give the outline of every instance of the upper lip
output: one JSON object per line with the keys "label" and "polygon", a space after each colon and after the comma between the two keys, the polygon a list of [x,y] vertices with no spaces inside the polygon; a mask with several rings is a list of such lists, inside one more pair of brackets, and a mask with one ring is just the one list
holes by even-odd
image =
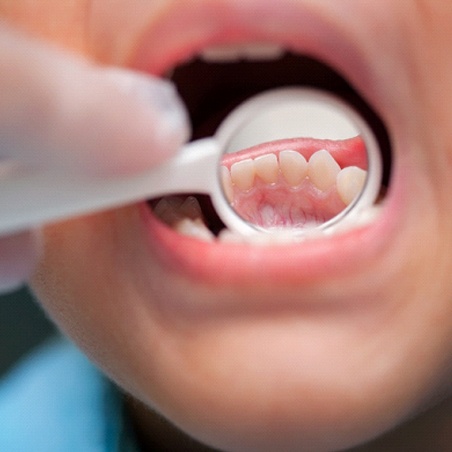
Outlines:
{"label": "upper lip", "polygon": [[[204,1],[185,3],[171,3],[141,36],[129,65],[151,73],[162,74],[179,63],[199,53],[202,49],[213,45],[240,42],[270,42],[280,44],[286,48],[314,56],[327,62],[338,69],[352,80],[361,92],[366,91],[363,74],[367,73],[365,53],[353,37],[344,30],[340,23],[334,24],[314,4],[308,8],[289,1],[279,2],[250,0],[246,2]],[[294,247],[259,248],[250,253],[241,253],[239,270],[237,266],[237,247],[205,244],[195,246],[210,247],[202,263],[190,239],[180,239],[179,246],[171,246],[172,234],[165,236],[159,233],[151,234],[151,245],[154,250],[164,248],[164,259],[171,259],[171,269],[179,268],[197,278],[220,281],[239,280],[249,282],[261,280],[264,273],[270,283],[283,282],[301,283],[338,276],[345,273],[357,273],[380,260],[389,243],[388,238],[394,235],[396,219],[400,214],[400,200],[393,196],[377,221],[365,227],[336,236],[304,243]],[[220,265],[223,271],[217,272]],[[373,94],[368,90],[371,99]],[[172,260],[174,254],[179,255]]]}
{"label": "upper lip", "polygon": [[336,23],[326,14],[327,8],[320,8],[311,2],[307,5],[286,0],[276,3],[270,0],[249,0],[245,2],[224,0],[220,1],[199,0],[195,2],[172,2],[158,14],[156,18],[145,31],[141,33],[129,62],[135,68],[161,75],[179,63],[192,57],[208,46],[235,43],[271,42],[307,55],[313,55],[330,63],[345,73],[356,74],[365,68],[359,68],[359,64],[365,60],[365,53],[356,43],[356,37],[346,32],[340,22]]}

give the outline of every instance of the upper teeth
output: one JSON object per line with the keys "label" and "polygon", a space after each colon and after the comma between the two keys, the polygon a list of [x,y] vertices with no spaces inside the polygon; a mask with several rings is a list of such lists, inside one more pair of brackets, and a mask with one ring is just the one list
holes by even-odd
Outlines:
{"label": "upper teeth", "polygon": [[252,44],[222,45],[206,48],[201,53],[201,58],[208,62],[232,62],[242,60],[249,60],[253,61],[258,60],[275,60],[281,57],[285,50],[279,45],[267,43],[254,43]]}

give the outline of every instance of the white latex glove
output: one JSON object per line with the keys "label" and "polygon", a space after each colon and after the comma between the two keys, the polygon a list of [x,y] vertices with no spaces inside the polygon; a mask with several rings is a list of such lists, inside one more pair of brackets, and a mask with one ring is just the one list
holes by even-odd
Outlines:
{"label": "white latex glove", "polygon": [[[170,84],[159,79],[125,70],[98,67],[47,45],[25,37],[0,24],[0,159],[11,159],[38,165],[60,167],[70,171],[90,172],[96,174],[132,174],[144,171],[176,152],[187,138],[189,133],[186,113],[173,88]],[[39,234],[35,231],[26,231],[16,235],[0,239],[0,291],[7,291],[18,287],[29,275],[39,254]]]}

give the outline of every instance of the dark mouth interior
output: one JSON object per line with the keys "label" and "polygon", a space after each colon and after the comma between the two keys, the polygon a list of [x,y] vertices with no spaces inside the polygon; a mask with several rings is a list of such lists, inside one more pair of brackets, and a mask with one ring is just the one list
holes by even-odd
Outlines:
{"label": "dark mouth interior", "polygon": [[[214,62],[206,62],[201,59],[195,59],[176,68],[171,76],[189,112],[192,125],[192,140],[214,135],[215,131],[225,117],[238,105],[246,99],[258,93],[274,88],[288,86],[301,86],[318,88],[341,97],[357,110],[373,130],[381,150],[384,164],[383,187],[387,187],[390,179],[391,163],[391,152],[390,139],[383,122],[375,112],[347,81],[347,80],[329,66],[311,57],[286,53],[282,58],[270,61],[239,61],[230,63]],[[215,234],[224,227],[217,216],[207,196],[198,196],[209,227]]]}
{"label": "dark mouth interior", "polygon": [[390,139],[382,120],[347,81],[336,71],[322,62],[311,57],[287,53],[282,58],[272,61],[242,61],[230,63],[208,63],[200,59],[196,59],[175,69],[171,77],[187,107],[191,119],[194,139],[211,136],[229,112],[246,99],[258,93],[274,88],[288,86],[304,86],[317,88],[336,94],[345,100],[359,112],[373,130],[378,141],[383,155],[385,172],[383,182],[385,186],[389,181],[391,162]]}

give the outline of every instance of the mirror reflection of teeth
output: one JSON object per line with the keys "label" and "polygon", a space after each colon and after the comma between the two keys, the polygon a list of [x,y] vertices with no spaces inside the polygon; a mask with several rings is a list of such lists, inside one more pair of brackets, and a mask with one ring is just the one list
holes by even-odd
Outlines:
{"label": "mirror reflection of teeth", "polygon": [[226,198],[229,203],[232,203],[234,194],[233,184],[232,181],[231,174],[228,168],[224,166],[220,166],[220,171],[221,183],[223,188],[224,194]]}
{"label": "mirror reflection of teeth", "polygon": [[335,185],[337,176],[341,169],[339,165],[327,150],[321,150],[314,153],[311,157],[308,164],[308,176],[310,180],[316,187],[322,191],[326,191]]}
{"label": "mirror reflection of teeth", "polygon": [[253,159],[245,159],[240,161],[233,164],[230,170],[231,174],[231,178],[233,185],[243,191],[247,191],[251,189],[254,185],[256,172],[255,169],[255,164]]}
{"label": "mirror reflection of teeth", "polygon": [[342,169],[338,174],[336,180],[337,190],[340,197],[344,204],[349,205],[363,189],[367,176],[367,171],[364,170],[355,166],[351,166]]}
{"label": "mirror reflection of teeth", "polygon": [[300,185],[307,176],[308,167],[308,163],[306,159],[303,155],[296,151],[290,150],[285,150],[279,153],[279,163],[282,174],[289,185],[294,188]]}
{"label": "mirror reflection of teeth", "polygon": [[273,184],[277,182],[279,177],[279,167],[277,157],[275,154],[271,153],[254,158],[254,164],[256,175],[263,181],[268,184]]}
{"label": "mirror reflection of teeth", "polygon": [[368,172],[355,166],[346,167],[342,169],[331,154],[326,150],[320,150],[312,154],[308,162],[302,154],[293,150],[284,150],[277,155],[273,153],[265,154],[254,159],[248,158],[231,165],[230,170],[225,166],[221,166],[221,176],[225,194],[230,203],[234,197],[234,188],[245,192],[254,188],[257,178],[269,185],[276,184],[281,174],[285,182],[292,188],[300,187],[308,179],[319,191],[326,192],[335,186],[340,198],[346,206],[350,205],[363,189]]}

